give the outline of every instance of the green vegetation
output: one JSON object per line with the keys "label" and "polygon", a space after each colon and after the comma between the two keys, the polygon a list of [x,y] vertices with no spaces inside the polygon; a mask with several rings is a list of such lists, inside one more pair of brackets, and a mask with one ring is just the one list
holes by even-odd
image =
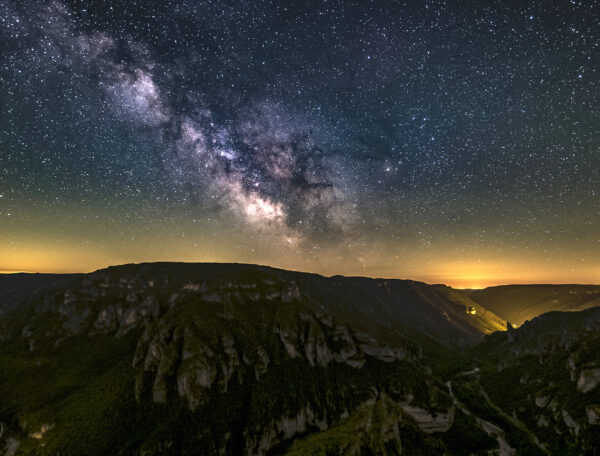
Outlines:
{"label": "green vegetation", "polygon": [[[600,403],[600,387],[583,394],[575,385],[581,370],[596,367],[600,356],[600,336],[589,323],[597,316],[592,310],[565,315],[553,313],[525,325],[514,333],[494,333],[472,350],[465,348],[485,330],[498,326],[500,320],[477,308],[477,321],[464,310],[474,303],[453,289],[410,282],[316,276],[242,265],[158,265],[114,267],[91,275],[55,278],[27,293],[13,286],[11,296],[29,296],[23,304],[3,303],[11,311],[0,319],[0,420],[3,432],[0,448],[11,438],[19,441],[18,455],[239,455],[262,447],[267,455],[478,455],[497,448],[497,441],[480,427],[480,418],[500,428],[518,455],[546,455],[536,438],[553,454],[593,455],[600,442],[597,425],[587,425],[586,405]],[[455,404],[444,382],[451,379],[453,392],[469,413],[458,407],[449,431],[430,434],[424,431],[423,416],[447,413]],[[579,426],[577,435],[565,424],[566,416]],[[423,415],[407,409],[408,402]]]}
{"label": "green vegetation", "polygon": [[530,434],[524,429],[515,424],[514,420],[488,400],[485,392],[479,383],[476,376],[471,376],[471,378],[456,379],[453,383],[453,389],[458,399],[475,415],[500,427],[506,434],[506,440],[512,447],[518,449],[520,455],[543,455],[544,453],[535,443]]}
{"label": "green vegetation", "polygon": [[[45,423],[54,426],[44,434],[44,454],[66,453],[73,454],[88,454],[91,449],[96,454],[101,454],[107,448],[114,448],[115,443],[127,435],[135,423],[131,418],[130,412],[136,409],[132,392],[130,357],[136,342],[136,334],[132,333],[119,339],[109,336],[90,338],[73,338],[65,341],[55,350],[46,349],[34,354],[27,351],[18,356],[13,352],[7,352],[5,346],[0,346],[0,397],[2,421],[9,424],[11,428],[23,437],[39,430]],[[40,443],[25,437],[24,446],[29,442],[34,449]],[[19,424],[26,425],[27,432],[20,431]]]}
{"label": "green vegetation", "polygon": [[466,414],[458,408],[456,414],[454,424],[446,433],[440,436],[447,448],[449,454],[460,456],[467,456],[477,454],[487,454],[487,450],[495,450],[498,446],[497,441],[486,433],[478,426],[474,417]]}

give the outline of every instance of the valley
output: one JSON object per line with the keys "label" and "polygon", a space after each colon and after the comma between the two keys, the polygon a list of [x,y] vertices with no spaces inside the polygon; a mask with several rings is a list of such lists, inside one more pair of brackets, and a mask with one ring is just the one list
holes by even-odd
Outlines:
{"label": "valley", "polygon": [[514,328],[467,293],[443,286],[410,281],[315,275],[244,264],[148,263],[113,267],[88,274],[65,276],[2,276],[5,291],[0,302],[0,447],[5,456],[69,454],[177,455],[182,454],[230,455],[497,454],[592,454],[598,446],[600,399],[598,353],[600,337],[600,307],[569,313],[550,312]]}

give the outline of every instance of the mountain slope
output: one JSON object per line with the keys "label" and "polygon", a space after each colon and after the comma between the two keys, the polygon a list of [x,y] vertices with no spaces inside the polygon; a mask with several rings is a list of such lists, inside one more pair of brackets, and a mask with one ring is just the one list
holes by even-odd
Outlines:
{"label": "mountain slope", "polygon": [[495,404],[498,412],[533,435],[546,454],[596,454],[600,444],[600,306],[577,312],[553,312],[542,315],[524,324],[516,330],[509,328],[508,332],[493,333],[474,349],[474,354],[481,366],[481,372],[471,377],[470,389],[474,402]]}
{"label": "mountain slope", "polygon": [[[497,451],[502,455],[590,454],[600,445],[600,308],[568,313],[549,312],[515,329],[457,289],[411,281],[319,276],[251,265],[161,263],[118,266],[78,276],[0,276],[3,289],[0,322],[0,454],[6,455],[296,455],[467,455]],[[540,291],[536,285],[530,293],[521,292],[524,307],[535,308]]]}
{"label": "mountain slope", "polygon": [[1,316],[2,340],[0,347],[0,418],[5,454],[280,454],[301,437],[346,430],[380,410],[394,411],[396,419],[370,429],[346,455],[378,450],[380,443],[393,454],[413,454],[424,441],[433,448],[452,448],[452,430],[456,425],[454,404],[442,377],[439,360],[456,365],[461,347],[472,345],[505,322],[450,288],[407,281],[318,276],[249,265],[159,263],[114,267],[50,284],[9,305],[11,310]]}
{"label": "mountain slope", "polygon": [[[151,264],[116,266],[87,275],[73,276],[61,276],[59,281],[52,276],[47,279],[46,289],[56,288],[61,296],[51,296],[46,292],[43,305],[38,302],[37,311],[45,312],[54,306],[77,327],[76,317],[83,320],[89,317],[86,312],[94,312],[109,304],[108,299],[122,300],[125,307],[138,305],[140,300],[157,298],[174,299],[180,295],[196,294],[206,300],[231,305],[240,294],[234,282],[241,277],[248,282],[247,298],[258,300],[277,301],[283,299],[299,299],[314,311],[325,310],[350,320],[359,326],[365,321],[371,321],[387,328],[394,327],[395,332],[424,334],[439,341],[453,345],[467,345],[480,340],[482,335],[505,328],[506,322],[452,288],[405,280],[391,280],[336,276],[327,278],[319,275],[280,270],[261,266],[237,264],[208,264],[155,263]],[[16,307],[15,303],[6,298],[6,305]],[[161,303],[155,311],[160,312],[167,304]],[[28,277],[14,277],[21,281]],[[36,294],[28,293],[28,299]]]}
{"label": "mountain slope", "polygon": [[15,273],[13,274],[0,274],[0,313],[10,310],[20,303],[32,296],[38,290],[50,287],[54,284],[67,283],[79,275],[77,274],[41,274]]}
{"label": "mountain slope", "polygon": [[577,311],[582,310],[600,305],[600,286],[590,285],[508,285],[485,288],[481,290],[472,290],[467,293],[469,297],[482,306],[514,324],[520,325],[524,322],[544,313],[555,311]]}

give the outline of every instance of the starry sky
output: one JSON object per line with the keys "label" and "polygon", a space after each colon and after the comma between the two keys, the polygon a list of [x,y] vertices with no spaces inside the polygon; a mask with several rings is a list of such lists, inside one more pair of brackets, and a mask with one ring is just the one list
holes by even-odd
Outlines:
{"label": "starry sky", "polygon": [[139,1],[131,0],[75,1],[0,0],[0,271],[76,272],[92,270],[114,264],[157,260],[247,262],[321,273],[409,278],[462,287],[478,287],[501,283],[564,282],[600,283],[600,2],[579,0],[495,1],[271,1],[223,0]]}

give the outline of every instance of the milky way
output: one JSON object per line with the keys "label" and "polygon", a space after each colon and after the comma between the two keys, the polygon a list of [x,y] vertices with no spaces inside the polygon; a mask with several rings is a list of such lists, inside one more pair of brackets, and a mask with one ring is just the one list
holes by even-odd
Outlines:
{"label": "milky way", "polygon": [[431,281],[508,280],[600,281],[600,202],[600,80],[597,68],[600,51],[600,7],[597,2],[551,1],[453,4],[445,2],[264,2],[224,1],[134,2],[23,2],[0,0],[0,213],[0,269],[85,270],[118,262],[163,259],[194,261],[249,261],[315,271],[416,277]]}

